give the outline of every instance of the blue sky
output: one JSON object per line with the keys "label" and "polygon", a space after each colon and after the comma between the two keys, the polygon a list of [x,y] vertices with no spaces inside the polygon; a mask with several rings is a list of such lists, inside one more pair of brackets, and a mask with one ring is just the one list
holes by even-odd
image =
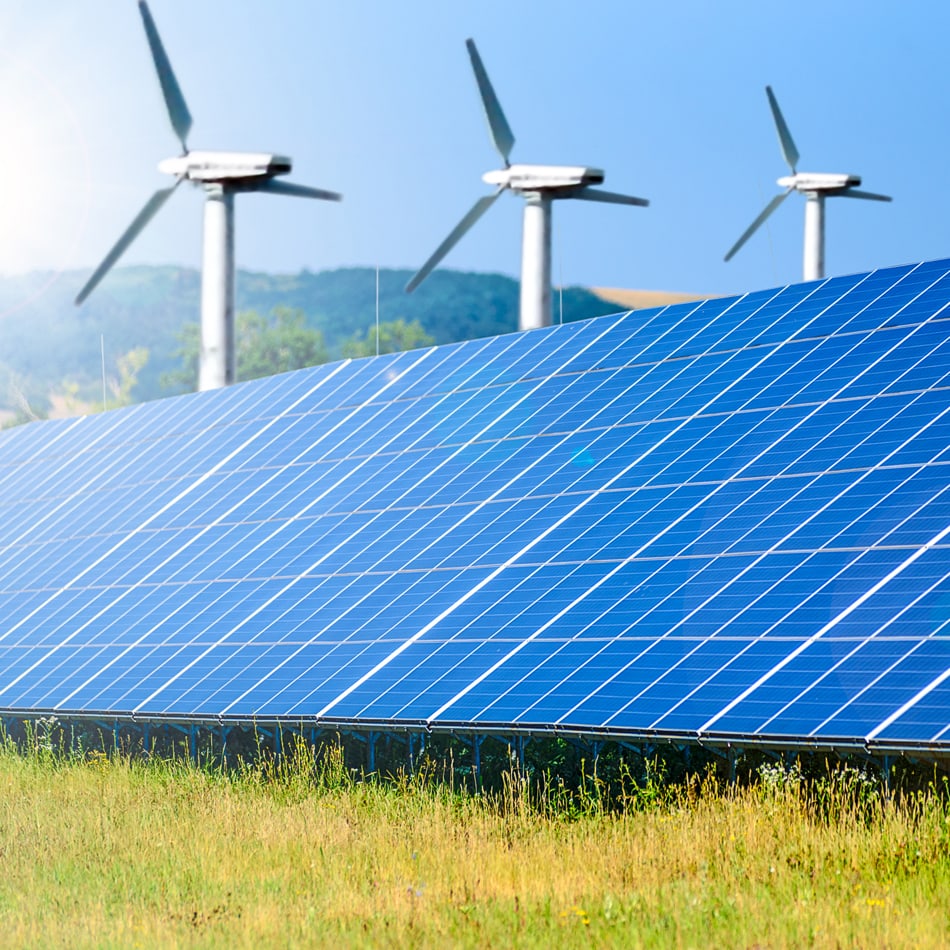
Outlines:
{"label": "blue sky", "polygon": [[[950,6],[940,0],[801,3],[689,0],[668,4],[613,0],[594,5],[567,3],[274,0],[154,0],[149,4],[195,120],[190,147],[265,150],[293,156],[293,181],[343,192],[341,205],[251,194],[237,198],[238,266],[281,273],[356,265],[417,268],[476,199],[491,190],[479,177],[496,166],[463,41],[474,37],[516,137],[513,161],[590,164],[606,170],[605,188],[650,198],[649,209],[564,201],[555,204],[554,282],[723,294],[800,280],[803,200],[794,194],[728,265],[722,256],[773,195],[784,169],[763,87],[772,84],[802,156],[800,170],[858,173],[865,189],[895,196],[892,205],[835,199],[828,204],[826,265],[829,275],[950,255],[949,121],[950,77],[945,52]],[[153,191],[168,184],[156,162],[177,153],[134,0],[6,0],[0,13],[4,57],[0,69],[0,273],[96,265]],[[443,262],[445,267],[518,275],[521,201],[505,195]],[[183,187],[121,262],[200,264],[202,195]]]}

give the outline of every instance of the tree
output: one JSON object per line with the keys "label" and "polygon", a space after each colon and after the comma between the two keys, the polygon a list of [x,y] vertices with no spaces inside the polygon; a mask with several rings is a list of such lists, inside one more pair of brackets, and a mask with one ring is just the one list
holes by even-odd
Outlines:
{"label": "tree", "polygon": [[94,384],[87,380],[81,383],[74,379],[65,379],[48,393],[48,411],[44,414],[57,418],[91,414],[130,405],[135,401],[134,391],[139,379],[139,375],[149,362],[149,350],[145,347],[137,347],[118,356],[115,363],[116,375],[110,375],[104,382],[111,394],[111,398],[107,398],[104,390],[100,391],[100,381],[96,380]]}
{"label": "tree", "polygon": [[377,330],[375,326],[370,328],[363,333],[355,333],[343,346],[343,354],[352,358],[397,352],[434,345],[435,340],[423,327],[417,319],[407,323],[404,319],[379,323],[379,342],[377,350]]}
{"label": "tree", "polygon": [[47,411],[34,408],[33,402],[27,392],[27,382],[18,374],[8,370],[0,364],[0,378],[6,377],[4,381],[7,393],[5,404],[0,410],[0,428],[6,428],[19,425],[47,417]]}
{"label": "tree", "polygon": [[[321,332],[307,327],[303,311],[277,305],[267,317],[252,310],[238,313],[235,320],[236,350],[236,372],[238,380],[247,380],[275,374],[326,362],[329,357]],[[176,354],[182,362],[182,369],[164,375],[162,381],[164,386],[195,389],[197,385],[200,344],[200,331],[198,325],[192,323],[184,326],[178,337],[179,345]]]}
{"label": "tree", "polygon": [[137,347],[117,357],[116,366],[118,377],[113,377],[108,380],[108,384],[113,396],[109,408],[125,406],[134,403],[133,391],[139,379],[139,375],[148,363],[149,357],[149,350],[144,347]]}

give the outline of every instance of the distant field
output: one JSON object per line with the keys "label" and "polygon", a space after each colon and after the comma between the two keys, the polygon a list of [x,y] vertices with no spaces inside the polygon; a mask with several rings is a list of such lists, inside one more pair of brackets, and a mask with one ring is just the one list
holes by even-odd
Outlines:
{"label": "distant field", "polygon": [[628,309],[642,309],[666,306],[677,303],[706,299],[706,296],[671,292],[629,290],[614,288],[591,288],[591,292],[602,299]]}
{"label": "distant field", "polygon": [[143,763],[120,758],[62,759],[45,751],[24,755],[0,751],[0,850],[0,922],[5,946],[133,947],[440,946],[937,947],[950,945],[950,818],[945,795],[935,788],[896,804],[857,774],[811,787],[781,773],[759,787],[731,790],[708,779],[669,790],[649,784],[629,788],[625,810],[611,813],[591,794],[539,800],[515,777],[493,798],[454,793],[446,784],[415,778],[389,784],[355,782],[337,761],[314,770],[308,757],[281,769],[216,772],[178,763]]}

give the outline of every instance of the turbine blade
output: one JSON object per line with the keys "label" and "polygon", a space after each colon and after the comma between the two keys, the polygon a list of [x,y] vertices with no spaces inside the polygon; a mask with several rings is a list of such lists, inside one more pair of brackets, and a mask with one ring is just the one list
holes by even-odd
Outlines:
{"label": "turbine blade", "polygon": [[192,118],[189,111],[156,27],[145,0],[139,0],[139,7],[148,41],[161,86],[171,124],[182,145],[183,151],[188,152],[186,140],[192,124]]}
{"label": "turbine blade", "polygon": [[865,191],[851,188],[838,193],[842,196],[884,202],[891,202],[893,197]]}
{"label": "turbine blade", "polygon": [[479,89],[494,146],[504,160],[506,168],[509,164],[509,156],[515,140],[473,40],[467,38],[466,43]]}
{"label": "turbine blade", "polygon": [[112,248],[87,281],[75,299],[75,305],[81,305],[101,280],[168,199],[178,185],[177,181],[175,186],[157,191],[149,200]]}
{"label": "turbine blade", "polygon": [[297,184],[273,178],[265,178],[259,184],[248,186],[247,190],[268,192],[269,193],[333,201],[342,201],[342,195],[334,192]]}
{"label": "turbine blade", "polygon": [[647,207],[650,202],[646,199],[625,195],[588,187],[583,187],[572,193],[568,197],[589,201]]}
{"label": "turbine blade", "polygon": [[765,208],[741,236],[725,256],[724,260],[729,261],[746,242],[794,189],[790,188],[789,189],[773,198]]}
{"label": "turbine blade", "polygon": [[783,156],[793,174],[797,173],[797,166],[800,156],[773,92],[771,86],[766,86],[766,91],[778,135]]}
{"label": "turbine blade", "polygon": [[456,226],[425,263],[406,285],[405,290],[409,294],[420,284],[495,201],[504,189],[500,187],[496,192],[490,195],[480,198]]}

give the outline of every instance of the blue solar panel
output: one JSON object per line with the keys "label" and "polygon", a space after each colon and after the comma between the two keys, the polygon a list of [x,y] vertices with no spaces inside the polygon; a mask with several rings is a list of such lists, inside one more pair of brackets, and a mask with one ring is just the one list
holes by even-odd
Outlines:
{"label": "blue solar panel", "polygon": [[456,345],[340,363],[80,419],[35,423],[0,433],[0,709],[13,713],[261,720],[573,731],[615,736],[748,737],[767,742],[857,741],[905,746],[950,744],[950,262],[941,261],[589,321]]}

